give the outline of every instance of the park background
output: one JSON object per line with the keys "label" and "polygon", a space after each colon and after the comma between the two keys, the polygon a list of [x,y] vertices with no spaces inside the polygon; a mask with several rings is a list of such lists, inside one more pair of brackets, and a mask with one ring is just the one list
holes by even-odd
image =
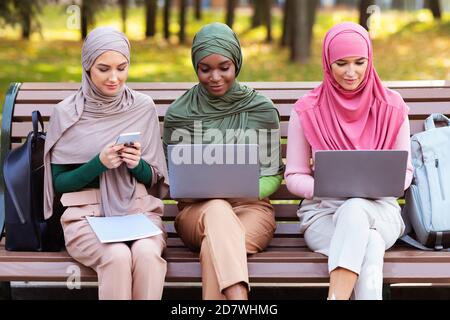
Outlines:
{"label": "park background", "polygon": [[79,82],[81,78],[81,68],[80,55],[83,35],[96,26],[112,25],[125,32],[132,42],[132,51],[129,81],[143,82],[156,81],[197,81],[190,59],[190,46],[194,35],[204,24],[215,21],[228,22],[238,34],[242,43],[244,58],[244,67],[239,77],[239,81],[320,81],[322,77],[321,56],[321,47],[324,34],[334,24],[344,21],[360,22],[369,26],[374,46],[374,63],[382,80],[450,80],[450,0],[390,0],[376,1],[354,0],[256,0],[252,1],[232,0],[81,0],[77,1],[59,0],[0,0],[0,101],[3,101],[9,83],[31,81],[66,81]]}
{"label": "park background", "polygon": [[[241,40],[244,57],[244,65],[238,80],[246,81],[318,81],[322,79],[321,50],[323,37],[328,29],[338,22],[353,21],[369,29],[374,45],[374,63],[382,80],[450,80],[450,0],[252,0],[69,0],[0,0],[0,109],[10,82],[81,82],[81,68],[80,56],[83,37],[96,26],[112,25],[125,32],[131,41],[132,49],[129,82],[196,82],[196,77],[190,57],[190,48],[194,34],[205,24],[217,21],[230,24]],[[253,287],[253,298],[275,297],[287,299],[298,298],[322,299],[327,289],[322,285],[305,291],[299,286],[291,288],[272,288],[270,293]],[[49,284],[49,290],[29,283],[17,283],[13,290],[14,298],[21,299],[35,298],[56,299],[66,298],[67,290],[55,290],[54,284]],[[414,298],[450,298],[450,287],[420,287],[410,290],[392,289],[393,298],[403,299]],[[164,294],[170,298],[199,298],[201,288],[169,290]],[[70,294],[67,298],[96,298],[96,286]]]}

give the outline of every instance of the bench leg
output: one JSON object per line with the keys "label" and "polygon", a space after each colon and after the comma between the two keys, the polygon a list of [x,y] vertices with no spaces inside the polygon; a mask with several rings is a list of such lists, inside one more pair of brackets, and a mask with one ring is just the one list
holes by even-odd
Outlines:
{"label": "bench leg", "polygon": [[390,284],[383,284],[383,300],[391,300],[392,298],[391,293],[391,289]]}
{"label": "bench leg", "polygon": [[0,300],[11,300],[11,291],[10,282],[0,282]]}

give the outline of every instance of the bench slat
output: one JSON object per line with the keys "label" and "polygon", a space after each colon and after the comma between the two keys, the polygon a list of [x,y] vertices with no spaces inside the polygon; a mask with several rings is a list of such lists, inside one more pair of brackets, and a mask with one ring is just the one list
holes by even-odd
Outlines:
{"label": "bench slat", "polygon": [[[59,91],[47,90],[49,91],[24,91],[20,90],[17,96],[16,101],[20,103],[33,103],[41,101],[48,103],[58,103],[72,94],[76,91],[63,90]],[[303,90],[260,90],[267,98],[272,99],[275,103],[279,100],[292,103],[298,100],[302,96],[306,94],[309,90]],[[171,102],[180,97],[186,91],[182,90],[172,90],[168,91],[160,90],[142,90],[141,93],[148,95],[157,103],[160,102]],[[439,100],[440,96],[437,92],[432,94],[435,98]]]}
{"label": "bench slat", "polygon": [[[328,270],[327,261],[319,261],[299,263],[285,262],[248,262],[250,281],[253,283],[266,282],[279,283],[307,283],[328,282]],[[5,281],[66,281],[71,273],[80,271],[81,281],[97,281],[97,276],[93,270],[73,262],[59,262],[55,263],[43,262],[36,262],[32,264],[25,262],[8,263],[0,262],[0,280]],[[397,263],[385,262],[383,273],[385,283],[439,283],[448,282],[450,278],[450,264],[443,264],[408,262],[403,263],[400,271]],[[198,282],[201,278],[200,262],[169,262],[165,281],[178,282]]]}
{"label": "bench slat", "polygon": [[[408,102],[407,104],[410,108],[409,116],[417,119],[417,117],[422,118],[426,118],[431,113],[441,113],[446,114],[450,113],[448,109],[450,101],[438,101],[432,102],[426,101],[428,102]],[[14,114],[14,121],[20,120],[24,121],[25,120],[31,121],[31,113],[35,110],[39,110],[46,121],[51,115],[56,104],[46,103],[16,103]],[[293,103],[278,103],[276,106],[283,120],[287,120],[291,113],[293,107]],[[159,118],[164,116],[170,104],[168,103],[158,103],[156,106]]]}
{"label": "bench slat", "polygon": [[[278,250],[284,248],[305,248],[306,244],[303,238],[298,235],[295,236],[297,237],[291,238],[280,238],[276,237],[272,239],[270,243],[268,248],[273,248]],[[177,237],[175,238],[170,238],[170,236],[167,240],[167,246],[171,248],[186,248],[185,245],[181,239]]]}
{"label": "bench slat", "polygon": [[[240,82],[256,89],[276,89],[280,90],[285,89],[295,89],[299,88],[306,89],[312,89],[318,86],[322,82]],[[180,89],[187,90],[197,83],[195,82],[127,82],[127,85],[133,89],[138,90],[149,90],[153,89],[162,90],[167,90]],[[421,80],[413,81],[409,80],[407,81],[383,81],[383,84],[391,88],[415,88],[420,89],[425,87],[440,88],[450,87],[450,80]],[[80,83],[58,82],[26,82],[21,85],[21,90],[76,90],[80,87]]]}
{"label": "bench slat", "polygon": [[[277,223],[277,228],[275,232],[275,236],[278,237],[299,237],[299,222],[291,222],[287,223]],[[167,233],[168,233],[169,237],[178,237],[173,223],[172,222],[168,222],[164,224]]]}
{"label": "bench slat", "polygon": [[[31,130],[32,126],[32,122],[13,122],[12,126],[11,137],[14,138],[22,138],[26,137]],[[424,120],[410,120],[411,135],[423,131],[423,124]],[[286,138],[288,131],[288,121],[281,121],[280,125],[282,138]],[[48,121],[44,121],[45,130],[48,126]],[[161,134],[163,129],[162,128],[163,124],[160,122],[160,128]],[[282,155],[285,156],[285,154]]]}
{"label": "bench slat", "polygon": [[[398,91],[406,102],[433,101],[450,101],[450,88],[421,88],[420,90],[413,88],[399,88]],[[50,103],[58,103],[76,91],[65,90],[55,91],[51,90],[43,91],[24,91],[20,90],[18,94],[16,100],[21,103],[32,103],[40,101],[44,101]],[[309,89],[275,90],[260,90],[261,94],[274,101],[274,103],[279,103],[280,101],[293,103],[308,92]],[[168,91],[162,90],[143,90],[139,92],[149,95],[156,102],[171,102],[184,94],[185,90],[172,90]]]}
{"label": "bench slat", "polygon": [[[288,220],[298,220],[298,217],[296,213],[298,208],[298,204],[273,204],[275,211],[275,216],[277,220],[287,221]],[[168,220],[173,220],[176,216],[178,212],[177,204],[165,204],[164,213],[163,219]]]}

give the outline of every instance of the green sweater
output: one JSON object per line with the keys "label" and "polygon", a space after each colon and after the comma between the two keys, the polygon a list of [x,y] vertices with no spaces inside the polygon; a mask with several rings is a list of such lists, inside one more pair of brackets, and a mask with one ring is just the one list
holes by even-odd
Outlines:
{"label": "green sweater", "polygon": [[260,177],[259,182],[259,199],[263,199],[269,196],[275,192],[279,187],[281,185],[282,179],[282,175],[277,175],[273,176],[266,176]]}
{"label": "green sweater", "polygon": [[[62,165],[56,164],[51,165],[52,170],[53,184],[55,191],[59,193],[73,192],[78,191],[84,188],[99,188],[99,178],[100,174],[108,170],[100,161],[99,154],[93,158],[93,159],[86,163],[82,164],[67,164]],[[152,171],[149,164],[141,159],[137,167],[128,170],[139,182],[146,184],[150,184],[152,180]]]}

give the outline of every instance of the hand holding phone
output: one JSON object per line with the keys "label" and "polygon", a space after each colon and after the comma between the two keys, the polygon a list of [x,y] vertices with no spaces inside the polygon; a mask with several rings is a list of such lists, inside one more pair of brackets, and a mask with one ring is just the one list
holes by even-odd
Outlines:
{"label": "hand holding phone", "polygon": [[120,145],[122,144],[127,145],[131,145],[135,142],[139,142],[140,140],[141,135],[140,132],[132,132],[128,133],[124,133],[120,134],[115,143],[116,145]]}
{"label": "hand holding phone", "polygon": [[139,164],[141,157],[141,146],[140,142],[135,142],[130,146],[124,145],[123,149],[120,150],[119,155],[122,160],[126,164],[129,169],[132,169],[139,165]]}
{"label": "hand holding phone", "polygon": [[113,144],[115,143],[111,143],[109,144],[103,148],[99,155],[100,160],[103,165],[109,169],[113,169],[118,167],[124,162],[118,153],[123,147],[124,146],[118,145]]}

